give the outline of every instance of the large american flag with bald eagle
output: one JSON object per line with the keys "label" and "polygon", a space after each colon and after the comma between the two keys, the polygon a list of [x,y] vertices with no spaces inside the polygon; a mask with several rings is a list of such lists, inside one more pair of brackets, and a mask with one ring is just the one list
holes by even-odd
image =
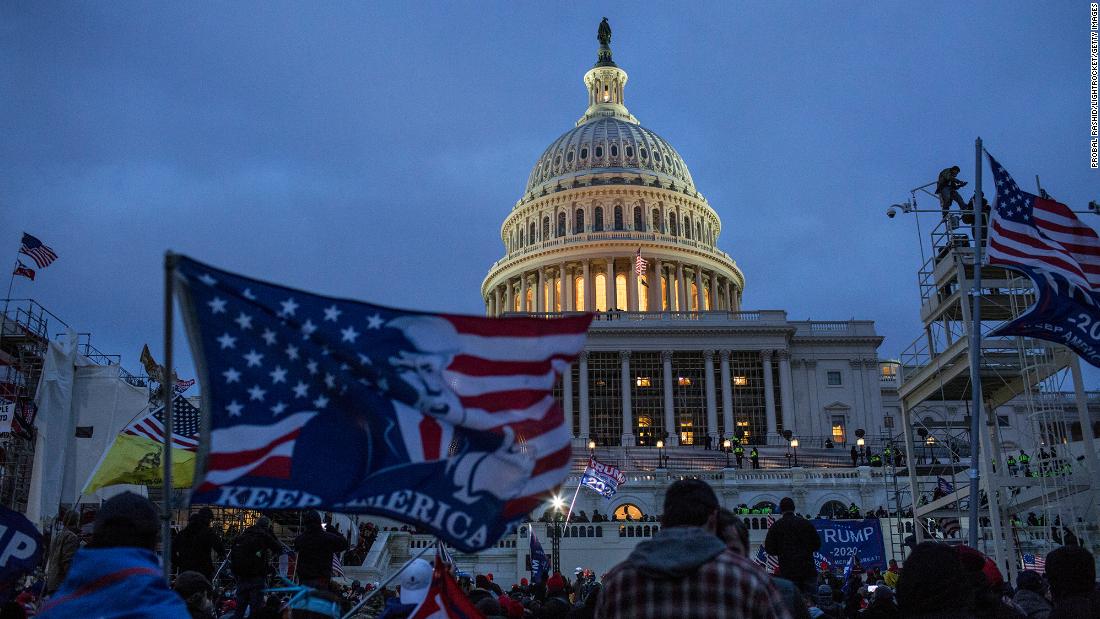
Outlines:
{"label": "large american flag with bald eagle", "polygon": [[[194,501],[255,508],[304,507],[385,515],[433,532],[465,552],[490,546],[564,481],[571,465],[571,431],[552,393],[555,383],[583,349],[591,314],[554,319],[524,317],[494,318],[416,312],[312,294],[223,271],[179,256],[176,273],[189,332],[198,361],[209,429],[202,474],[197,475]],[[492,522],[486,535],[461,536],[480,522]]]}

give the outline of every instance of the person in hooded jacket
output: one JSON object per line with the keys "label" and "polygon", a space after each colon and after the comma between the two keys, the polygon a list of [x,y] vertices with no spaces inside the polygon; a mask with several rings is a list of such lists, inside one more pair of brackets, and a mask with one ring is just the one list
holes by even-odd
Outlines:
{"label": "person in hooded jacket", "polygon": [[1043,576],[1033,570],[1021,571],[1017,578],[1017,590],[1013,597],[1013,602],[1027,615],[1028,619],[1046,619],[1051,615],[1052,606],[1046,597],[1048,588]]}
{"label": "person in hooded jacket", "polygon": [[61,520],[62,528],[55,533],[50,541],[48,552],[45,594],[50,595],[56,592],[66,577],[71,566],[74,557],[80,546],[78,523],[78,515],[76,511],[68,510]]}
{"label": "person in hooded jacket", "polygon": [[347,539],[341,535],[323,530],[321,517],[317,512],[311,511],[304,516],[303,523],[304,532],[295,538],[294,547],[298,554],[296,565],[297,574],[300,582],[312,587],[325,590],[329,588],[332,575],[333,555],[345,551],[349,546]]}
{"label": "person in hooded jacket", "polygon": [[707,617],[724,616],[751,619],[788,619],[790,615],[782,599],[766,574],[748,559],[731,550],[716,536],[719,504],[713,489],[703,479],[678,480],[668,487],[664,499],[661,529],[653,538],[639,543],[630,555],[606,574],[596,608],[596,617],[651,619],[674,617]]}
{"label": "person in hooded jacket", "polygon": [[191,514],[188,519],[188,524],[177,536],[172,548],[174,556],[173,562],[180,572],[193,571],[200,573],[209,580],[213,579],[214,567],[211,554],[215,552],[220,556],[224,556],[225,548],[217,534],[211,529],[210,524],[213,519],[213,511],[208,507],[204,507],[197,512]]}
{"label": "person in hooded jacket", "polygon": [[102,505],[96,516],[90,544],[76,553],[68,575],[54,596],[37,616],[41,619],[122,619],[189,619],[190,615],[184,601],[168,587],[163,570],[154,552],[159,536],[160,515],[156,506],[146,498],[127,492],[111,498]]}
{"label": "person in hooded jacket", "polygon": [[[721,508],[719,512],[717,534],[729,549],[742,556],[748,557],[750,544],[749,539],[749,531],[744,521],[727,509]],[[772,575],[771,580],[777,591],[783,599],[787,609],[795,619],[809,619],[809,609],[795,584],[787,579]]]}
{"label": "person in hooded jacket", "polygon": [[812,554],[821,548],[820,537],[813,525],[807,520],[794,513],[795,505],[791,497],[783,497],[779,506],[783,515],[768,530],[764,544],[765,552],[778,557],[779,575],[795,583],[805,595],[812,596],[817,586],[817,570]]}

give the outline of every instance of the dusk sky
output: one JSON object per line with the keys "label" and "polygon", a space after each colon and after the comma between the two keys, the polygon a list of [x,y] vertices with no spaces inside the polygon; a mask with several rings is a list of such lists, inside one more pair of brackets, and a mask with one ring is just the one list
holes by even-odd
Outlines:
{"label": "dusk sky", "polygon": [[[585,111],[586,94],[581,77],[596,61],[598,22],[609,17],[615,62],[629,73],[625,102],[634,116],[677,148],[724,227],[717,245],[735,259],[746,275],[745,309],[785,309],[791,319],[873,319],[884,337],[880,357],[894,358],[921,334],[916,272],[921,263],[914,215],[887,219],[885,209],[953,163],[972,182],[977,135],[1026,190],[1034,191],[1036,173],[1052,196],[1078,210],[1100,197],[1100,172],[1089,168],[1089,2],[612,3],[3,2],[0,11],[0,244],[13,262],[23,230],[39,237],[61,256],[34,281],[17,280],[12,297],[32,297],[136,371],[143,342],[161,356],[163,253],[169,248],[225,269],[327,294],[414,309],[483,314],[479,288],[489,266],[503,255],[499,226],[523,190],[536,158]],[[194,375],[182,337],[183,377]],[[1100,372],[1090,371],[1090,387],[1100,387]]]}

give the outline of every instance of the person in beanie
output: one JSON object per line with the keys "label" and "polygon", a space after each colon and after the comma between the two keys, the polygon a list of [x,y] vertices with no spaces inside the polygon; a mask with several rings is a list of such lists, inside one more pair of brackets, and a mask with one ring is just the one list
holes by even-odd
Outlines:
{"label": "person in beanie", "polygon": [[188,524],[177,536],[173,544],[174,564],[180,572],[193,571],[200,573],[209,580],[213,578],[214,566],[212,559],[212,553],[216,552],[219,557],[225,555],[225,549],[220,539],[210,527],[213,517],[213,511],[208,507],[204,507],[189,516]]}
{"label": "person in beanie", "polygon": [[672,617],[736,617],[754,619],[789,619],[790,615],[767,575],[748,559],[729,549],[717,536],[719,502],[713,490],[705,481],[695,479],[678,480],[668,487],[664,500],[661,529],[653,538],[639,543],[628,558],[610,570],[604,578],[595,614],[596,618],[623,618],[654,619]]}
{"label": "person in beanie", "polygon": [[62,528],[55,533],[49,544],[46,578],[46,595],[51,595],[58,590],[67,575],[75,555],[80,546],[80,540],[78,534],[78,513],[69,509],[61,520]]}
{"label": "person in beanie", "polygon": [[817,571],[812,554],[821,548],[821,540],[814,526],[807,520],[794,513],[795,505],[791,497],[783,497],[779,506],[782,516],[769,528],[764,544],[766,552],[777,557],[780,576],[795,583],[804,594],[811,597],[817,589]]}
{"label": "person in beanie", "polygon": [[311,587],[328,590],[332,576],[333,554],[345,551],[349,546],[347,539],[340,535],[324,530],[320,514],[314,511],[305,514],[303,522],[304,531],[294,541],[294,547],[298,554],[296,568],[299,581]]}
{"label": "person in beanie", "polygon": [[136,494],[127,492],[111,498],[102,505],[95,518],[91,543],[76,553],[68,575],[54,596],[37,616],[42,619],[106,619],[117,618],[144,619],[186,619],[190,617],[186,606],[179,596],[168,587],[163,571],[153,551],[157,544],[160,530],[160,517],[157,507],[147,499]]}
{"label": "person in beanie", "polygon": [[238,536],[233,545],[230,557],[231,568],[237,580],[236,605],[234,613],[235,619],[243,619],[249,607],[255,612],[262,607],[264,602],[263,589],[266,584],[266,579],[270,571],[269,558],[282,552],[283,547],[271,532],[272,526],[271,520],[265,516],[261,516]]}
{"label": "person in beanie", "polygon": [[571,608],[566,590],[566,581],[561,573],[556,572],[546,581],[546,598],[538,617],[547,619],[568,618]]}
{"label": "person in beanie", "polygon": [[173,589],[184,601],[192,619],[215,619],[213,601],[211,597],[213,589],[209,580],[206,576],[196,571],[183,571],[176,578]]}
{"label": "person in beanie", "polygon": [[1046,576],[1049,583],[1053,606],[1051,617],[1078,617],[1090,619],[1100,618],[1100,595],[1096,587],[1096,570],[1093,556],[1088,550],[1076,545],[1065,545],[1051,552],[1046,559]]}
{"label": "person in beanie", "polygon": [[1035,571],[1027,570],[1021,572],[1017,578],[1017,590],[1012,600],[1026,615],[1030,619],[1046,619],[1051,615],[1052,606],[1046,597],[1048,587],[1042,576]]}

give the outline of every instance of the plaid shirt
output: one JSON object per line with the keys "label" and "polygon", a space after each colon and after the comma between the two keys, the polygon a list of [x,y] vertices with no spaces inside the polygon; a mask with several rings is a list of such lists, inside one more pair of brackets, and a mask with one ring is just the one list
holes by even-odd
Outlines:
{"label": "plaid shirt", "polygon": [[596,618],[655,619],[729,618],[734,619],[791,619],[789,611],[765,572],[745,557],[727,549],[702,565],[692,574],[679,578],[657,578],[644,572],[627,560],[613,568],[604,578],[602,590],[596,609]]}

